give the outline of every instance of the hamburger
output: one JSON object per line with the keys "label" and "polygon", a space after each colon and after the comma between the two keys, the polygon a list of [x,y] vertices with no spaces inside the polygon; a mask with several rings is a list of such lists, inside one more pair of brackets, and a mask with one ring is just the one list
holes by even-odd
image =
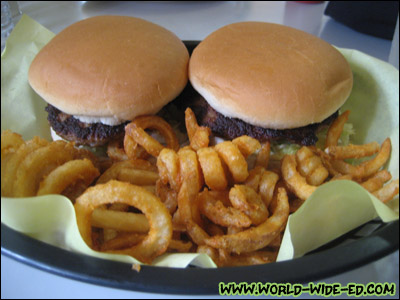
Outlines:
{"label": "hamburger", "polygon": [[155,114],[182,92],[188,81],[187,71],[189,58],[188,50],[178,37],[163,27],[139,18],[120,16],[97,16],[74,23],[55,36],[35,57],[30,67],[28,75],[29,82],[34,91],[42,97],[48,104],[46,108],[52,132],[64,139],[74,142],[78,145],[86,145],[94,147],[105,145],[110,141],[122,138],[124,134],[124,126],[131,120],[138,116]]}
{"label": "hamburger", "polygon": [[200,125],[210,127],[214,134],[226,139],[231,139],[245,134],[262,141],[271,141],[276,145],[313,145],[318,141],[317,133],[324,125],[328,125],[337,117],[339,108],[344,104],[352,89],[353,81],[352,72],[347,61],[338,50],[326,42],[308,33],[282,25],[260,22],[241,22],[228,25],[219,29],[208,36],[193,50],[189,65],[189,79],[192,86],[202,96],[191,105]]}

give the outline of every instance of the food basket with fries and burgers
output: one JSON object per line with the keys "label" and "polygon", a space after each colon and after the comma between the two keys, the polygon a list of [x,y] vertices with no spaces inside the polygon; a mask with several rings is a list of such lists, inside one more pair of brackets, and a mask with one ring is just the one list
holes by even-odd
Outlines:
{"label": "food basket with fries and burgers", "polygon": [[[190,266],[217,268],[272,264],[300,257],[378,217],[384,222],[394,222],[398,216],[398,72],[386,66],[391,81],[391,89],[377,87],[375,92],[382,98],[371,97],[363,84],[371,80],[364,72],[360,61],[368,58],[362,54],[336,48],[312,35],[286,26],[260,22],[245,22],[228,25],[212,33],[197,45],[188,43],[191,53],[174,34],[159,26],[138,18],[110,16],[98,16],[73,24],[54,37],[50,32],[22,68],[23,83],[17,89],[30,91],[16,97],[3,89],[12,83],[10,75],[2,74],[2,130],[1,140],[2,168],[2,224],[35,238],[71,251],[132,264],[141,273],[141,264],[180,268]],[[16,124],[12,119],[27,102],[32,109],[23,124]],[[46,122],[31,118],[42,115],[45,105],[54,141],[50,141]],[[369,117],[361,111],[368,105],[374,105],[375,114]],[[5,53],[1,64],[13,61],[12,54]],[[24,15],[21,21],[34,27],[38,25]],[[397,110],[389,110],[388,105],[397,106]]]}

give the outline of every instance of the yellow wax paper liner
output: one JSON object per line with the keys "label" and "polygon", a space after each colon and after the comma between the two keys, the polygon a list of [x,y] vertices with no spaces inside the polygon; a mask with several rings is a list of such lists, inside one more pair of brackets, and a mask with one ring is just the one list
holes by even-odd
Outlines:
{"label": "yellow wax paper liner", "polygon": [[[300,256],[314,249],[378,216],[385,222],[398,219],[398,196],[389,204],[393,209],[382,203],[354,182],[346,181],[337,181],[321,185],[298,211],[289,218],[278,260],[285,260]],[[351,142],[358,143],[366,143],[374,140],[381,143],[388,135],[391,139],[393,148],[390,161],[386,164],[394,179],[398,177],[399,156],[398,149],[399,137],[398,90],[398,71],[388,64],[355,50],[339,49],[349,61],[354,74],[354,87],[351,95],[342,109],[351,109],[349,122],[353,123],[356,132]],[[1,91],[2,129],[10,129],[23,135],[25,140],[37,135],[50,139],[49,128],[44,110],[46,103],[32,91],[27,80],[27,73],[30,64],[36,53],[55,35],[24,14],[7,41],[6,48],[2,55]],[[101,253],[91,250],[81,238],[77,227],[73,206],[69,200],[63,196],[50,195],[30,198],[1,198],[1,221],[11,228],[43,241],[73,251],[102,258],[132,263],[139,263],[130,256]],[[154,261],[154,266],[185,267],[189,264],[205,267],[215,267],[214,263],[205,255],[191,254],[165,254]]]}

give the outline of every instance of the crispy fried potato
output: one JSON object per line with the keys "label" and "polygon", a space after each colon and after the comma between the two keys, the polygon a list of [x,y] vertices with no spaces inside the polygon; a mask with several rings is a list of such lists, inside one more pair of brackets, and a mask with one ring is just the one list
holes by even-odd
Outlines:
{"label": "crispy fried potato", "polygon": [[252,188],[253,190],[258,191],[259,191],[260,182],[263,175],[265,171],[266,171],[264,167],[259,166],[255,166],[254,168],[249,171],[249,175],[244,184]]}
{"label": "crispy fried potato", "polygon": [[56,141],[37,149],[30,153],[22,160],[16,173],[14,185],[14,197],[23,197],[36,196],[39,186],[41,180],[57,167],[73,159],[76,155],[77,151],[72,144],[61,141]]}
{"label": "crispy fried potato", "polygon": [[108,143],[107,148],[107,156],[113,160],[114,161],[123,161],[128,159],[128,156],[125,151],[120,145],[120,141],[116,140]]}
{"label": "crispy fried potato", "polygon": [[204,183],[204,179],[202,173],[202,172],[197,156],[196,152],[190,149],[185,149],[181,148],[178,152],[180,172],[180,182],[183,182],[185,179],[190,178],[194,180],[192,183],[197,193],[200,191]]}
{"label": "crispy fried potato", "polygon": [[261,145],[259,141],[251,137],[244,135],[243,135],[232,140],[232,144],[233,142],[238,148],[245,158],[261,149]]}
{"label": "crispy fried potato", "polygon": [[260,195],[253,189],[245,185],[235,185],[229,192],[229,198],[231,203],[233,207],[245,213],[250,219],[254,225],[258,225],[262,223],[267,219],[269,215],[268,208],[262,200]]}
{"label": "crispy fried potato", "polygon": [[8,188],[10,185],[9,180],[5,179],[11,174],[6,172],[6,167],[11,159],[19,148],[19,147],[25,143],[20,134],[14,133],[9,130],[4,130],[1,135],[1,196],[11,196],[12,191]]}
{"label": "crispy fried potato", "polygon": [[[190,145],[180,148],[175,134],[169,124],[159,117],[149,116],[138,117],[126,126],[123,149],[119,141],[108,144],[108,159],[98,160],[89,151],[76,149],[73,144],[58,142],[49,143],[38,138],[26,142],[17,134],[2,132],[2,174],[8,174],[2,182],[2,193],[13,196],[34,193],[39,188],[38,194],[53,192],[62,193],[76,200],[75,207],[79,230],[85,242],[95,250],[130,255],[146,263],[150,263],[158,256],[166,252],[196,252],[208,254],[218,266],[256,265],[275,261],[289,214],[294,213],[319,186],[329,180],[346,179],[358,182],[382,202],[389,202],[399,191],[399,179],[390,182],[391,176],[389,172],[381,169],[389,158],[391,147],[390,139],[386,139],[380,147],[376,142],[363,145],[339,145],[343,127],[349,116],[349,110],[342,114],[333,122],[328,131],[325,150],[310,146],[300,148],[294,155],[287,155],[280,161],[269,162],[271,146],[269,142],[262,143],[248,136],[243,136],[209,147],[210,128],[199,126],[192,110],[188,108],[184,114]],[[372,158],[357,165],[352,165],[343,160],[349,158],[364,158],[377,154]],[[159,142],[149,135],[147,129],[159,131],[165,142]],[[99,175],[99,169],[102,174],[94,186],[87,188],[93,179]],[[25,181],[28,186],[20,189]],[[255,166],[250,162],[255,157]]]}
{"label": "crispy fried potato", "polygon": [[318,186],[322,184],[326,180],[329,175],[328,171],[323,165],[321,158],[314,154],[312,150],[308,147],[303,146],[303,147],[299,149],[296,153],[296,159],[298,166],[299,171],[302,176],[306,178],[307,183],[311,185]]}
{"label": "crispy fried potato", "polygon": [[189,107],[185,111],[185,123],[189,140],[190,141],[190,145],[192,149],[196,151],[202,148],[208,147],[210,139],[209,138],[211,134],[211,132],[210,128],[201,126],[198,125],[196,118],[193,112]]}
{"label": "crispy fried potato", "polygon": [[361,183],[361,187],[362,186],[367,190],[372,193],[383,187],[384,183],[388,181],[392,178],[391,174],[386,170],[383,170],[378,172],[371,177],[367,180]]}
{"label": "crispy fried potato", "polygon": [[145,161],[136,159],[138,160],[129,160],[117,162],[115,163],[100,176],[97,181],[97,184],[105,183],[113,179],[114,179],[138,185],[154,185],[159,177],[157,172],[154,171],[154,167],[149,164]]}
{"label": "crispy fried potato", "polygon": [[277,206],[273,215],[260,225],[248,229],[235,234],[220,236],[214,236],[205,239],[205,242],[208,246],[229,251],[230,252],[240,254],[255,251],[265,247],[280,234],[282,226],[286,224],[289,212],[289,207],[287,195],[285,189],[279,187],[278,192],[278,199]]}
{"label": "crispy fried potato", "polygon": [[76,200],[75,206],[75,210],[77,218],[78,227],[84,241],[90,246],[92,245],[91,232],[92,232],[91,215],[94,209],[108,203],[121,202],[135,207],[141,210],[149,219],[150,230],[144,239],[137,245],[128,248],[110,251],[110,252],[130,255],[143,262],[150,263],[156,257],[164,253],[167,249],[172,237],[172,221],[171,216],[168,211],[159,199],[159,198],[140,187],[127,183],[112,180],[104,184],[97,185],[90,188]]}
{"label": "crispy fried potato", "polygon": [[170,213],[172,215],[173,215],[177,208],[178,203],[177,202],[177,191],[171,188],[160,180],[156,181],[155,194],[159,197],[166,207]]}
{"label": "crispy fried potato", "polygon": [[385,203],[388,202],[394,198],[394,196],[398,194],[399,192],[399,179],[397,179],[392,181],[373,193],[373,195],[383,202]]}
{"label": "crispy fried potato", "polygon": [[208,187],[213,190],[224,190],[227,188],[228,182],[220,159],[217,152],[212,148],[206,147],[208,148],[203,148],[198,150],[197,152],[200,165],[203,172],[205,182]]}
{"label": "crispy fried potato", "polygon": [[239,210],[233,207],[228,207],[224,205],[222,197],[216,198],[212,196],[206,188],[204,191],[199,194],[200,203],[200,211],[210,220],[214,223],[226,227],[233,226],[241,228],[242,227],[249,227],[252,222],[246,214]]}
{"label": "crispy fried potato", "polygon": [[210,237],[209,236],[206,231],[197,224],[194,220],[192,213],[191,205],[194,203],[198,193],[196,185],[192,183],[195,178],[187,177],[183,182],[178,195],[178,204],[180,216],[182,221],[186,228],[187,232],[191,238],[197,245],[201,245],[205,244],[205,240]]}
{"label": "crispy fried potato", "polygon": [[362,145],[356,145],[350,144],[346,146],[330,146],[326,148],[325,147],[325,152],[329,155],[334,159],[338,159],[359,158],[373,155],[379,151],[380,145],[376,142],[366,144]]}
{"label": "crispy fried potato", "polygon": [[243,155],[235,144],[231,142],[225,141],[215,146],[215,149],[224,162],[225,162],[229,169],[235,182],[236,183],[240,183],[244,182],[247,178],[249,174],[247,168],[247,163]]}
{"label": "crispy fried potato", "polygon": [[175,151],[171,149],[165,148],[161,152],[157,159],[157,165],[160,177],[163,184],[170,184],[171,188],[176,191],[180,188],[180,179],[179,174],[180,170],[179,161],[179,157]]}
{"label": "crispy fried potato", "polygon": [[334,169],[342,174],[350,174],[353,178],[357,179],[361,179],[366,178],[370,176],[379,171],[379,170],[386,162],[389,159],[391,150],[391,142],[388,137],[382,144],[380,149],[376,156],[373,158],[360,164],[355,166],[340,160],[334,160],[331,162]]}
{"label": "crispy fried potato", "polygon": [[[38,137],[34,137],[34,138],[26,142],[20,146],[12,157],[5,163],[4,168],[4,173],[8,175],[4,177],[2,175],[2,196],[11,197],[15,197],[14,190],[14,184],[16,179],[16,175],[23,160],[31,153],[37,149],[47,146],[49,142],[43,139]],[[3,167],[3,160],[2,162],[2,169]],[[32,196],[35,194],[33,192]]]}
{"label": "crispy fried potato", "polygon": [[263,174],[260,181],[259,190],[262,199],[267,207],[268,208],[272,200],[276,184],[279,180],[279,176],[275,173],[271,171],[267,170],[263,173]]}
{"label": "crispy fried potato", "polygon": [[282,174],[285,181],[289,187],[300,199],[305,200],[315,191],[316,187],[308,184],[305,178],[300,175],[296,168],[297,165],[296,160],[294,155],[285,155],[282,162]]}
{"label": "crispy fried potato", "polygon": [[[99,171],[93,164],[89,159],[78,159],[69,161],[59,166],[52,171],[40,182],[38,191],[36,195],[57,194],[63,194],[63,191],[69,186],[75,184],[79,182],[83,184],[82,192],[100,175]],[[76,199],[70,199],[73,201]]]}
{"label": "crispy fried potato", "polygon": [[344,112],[343,112],[331,125],[328,130],[326,139],[325,144],[325,148],[329,147],[330,146],[336,146],[339,140],[341,134],[343,130],[344,125],[347,121],[349,117],[350,111],[348,110]]}
{"label": "crispy fried potato", "polygon": [[92,214],[92,218],[91,222],[92,226],[107,229],[112,229],[120,231],[127,232],[147,233],[150,227],[147,219],[144,214],[136,213],[132,213],[124,211],[120,211],[108,209],[96,208]]}
{"label": "crispy fried potato", "polygon": [[271,147],[270,142],[266,142],[261,145],[261,148],[257,155],[256,162],[256,166],[260,166],[265,168],[269,167],[268,166],[270,155],[270,149]]}
{"label": "crispy fried potato", "polygon": [[[157,116],[143,116],[137,118],[125,127],[125,135],[127,135],[134,140],[129,140],[133,144],[131,147],[125,148],[125,152],[127,153],[129,158],[134,159],[139,157],[130,157],[129,153],[133,152],[134,156],[138,153],[134,150],[128,149],[132,147],[135,148],[137,144],[142,146],[147,152],[153,156],[157,157],[161,151],[164,147],[161,143],[156,140],[144,131],[147,129],[154,129],[161,133],[161,135],[165,138],[168,148],[174,149],[176,152],[179,148],[179,143],[176,135],[171,126],[163,119]],[[129,144],[127,139],[124,143],[124,146]]]}

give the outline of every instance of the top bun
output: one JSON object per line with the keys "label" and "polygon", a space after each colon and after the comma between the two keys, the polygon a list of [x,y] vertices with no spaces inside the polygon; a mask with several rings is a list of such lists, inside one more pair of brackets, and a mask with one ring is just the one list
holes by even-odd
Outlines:
{"label": "top bun", "polygon": [[352,89],[353,79],[349,64],[339,51],[326,42],[310,34],[282,25],[260,22],[242,22],[228,25],[219,29],[208,36],[195,48],[189,63],[189,78],[193,86],[208,102],[215,110],[227,117],[238,118],[252,125],[275,129],[297,128],[322,121],[334,113],[347,99]]}
{"label": "top bun", "polygon": [[28,75],[30,84],[35,91],[49,103],[67,114],[100,117],[112,117],[125,120],[131,120],[139,115],[154,114],[181,92],[187,83],[187,69],[189,57],[187,49],[181,40],[171,32],[160,26],[138,18],[119,16],[99,16],[86,19],[71,25],[59,33],[40,51],[31,64]]}

